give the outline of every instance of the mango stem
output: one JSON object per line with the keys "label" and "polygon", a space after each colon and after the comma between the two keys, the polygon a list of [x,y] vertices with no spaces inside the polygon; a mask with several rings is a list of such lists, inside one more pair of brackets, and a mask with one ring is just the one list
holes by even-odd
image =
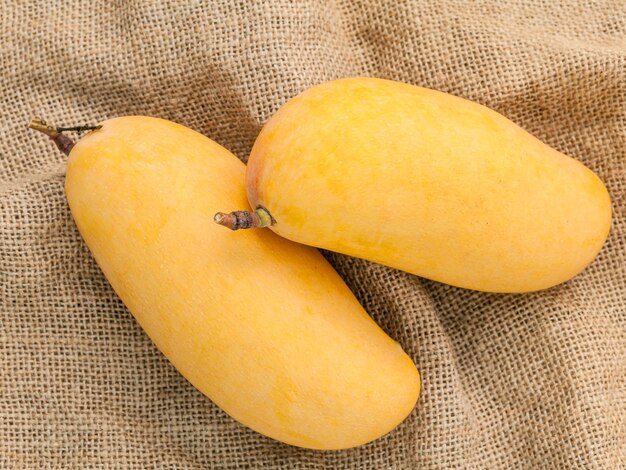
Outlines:
{"label": "mango stem", "polygon": [[75,144],[73,140],[61,132],[65,131],[70,131],[81,132],[91,130],[96,130],[101,128],[101,126],[90,126],[64,127],[55,127],[48,124],[39,117],[34,117],[31,121],[28,127],[43,133],[49,137],[65,155],[69,155],[70,152]]}
{"label": "mango stem", "polygon": [[262,207],[258,207],[254,212],[250,211],[236,211],[228,213],[219,212],[214,215],[214,220],[217,224],[222,225],[234,231],[240,229],[259,228],[271,226],[276,223],[276,222],[268,211]]}

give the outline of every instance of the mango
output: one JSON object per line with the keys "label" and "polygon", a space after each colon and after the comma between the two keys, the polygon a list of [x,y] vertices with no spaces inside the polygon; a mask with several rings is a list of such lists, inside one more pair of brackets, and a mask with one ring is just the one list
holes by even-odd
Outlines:
{"label": "mango", "polygon": [[527,292],[548,288],[570,279],[586,267],[599,252],[608,235],[611,222],[610,196],[600,179],[581,163],[551,148],[497,112],[473,102],[441,92],[387,80],[352,77],[315,86],[289,101],[267,122],[252,149],[247,168],[247,191],[250,204],[273,223],[271,230],[287,239],[369,260],[458,287],[491,292]]}
{"label": "mango", "polygon": [[391,339],[369,317],[339,276],[315,249],[290,242],[268,231],[246,231],[235,237],[213,223],[212,215],[219,207],[246,205],[245,165],[224,148],[200,134],[178,124],[154,118],[136,116],[108,120],[77,143],[69,154],[65,191],[71,212],[80,232],[107,279],[149,337],[185,378],[236,420],[257,431],[287,444],[316,449],[339,449],[362,445],[394,429],[415,407],[420,385],[417,368],[398,343]]}

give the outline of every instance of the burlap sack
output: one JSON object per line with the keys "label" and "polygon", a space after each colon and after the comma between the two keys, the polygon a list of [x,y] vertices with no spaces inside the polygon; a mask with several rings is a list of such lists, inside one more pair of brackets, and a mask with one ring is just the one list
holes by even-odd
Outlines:
{"label": "burlap sack", "polygon": [[[472,1],[270,1],[36,1],[4,0],[1,5],[0,102],[2,144],[0,170],[0,466],[7,469],[60,468],[164,469],[239,468],[331,469],[496,468],[626,468],[626,6],[622,0],[589,2],[564,0]],[[596,262],[574,280],[544,292],[525,295],[492,295],[453,288],[363,261],[334,254],[326,254],[377,322],[409,352],[422,372],[423,392],[417,408],[397,430],[371,444],[347,451],[321,452],[298,449],[270,440],[234,422],[180,376],[152,344],[110,288],[75,229],[63,195],[64,157],[44,138],[24,128],[33,113],[62,125],[93,123],[116,115],[139,114],[159,116],[185,124],[220,142],[244,160],[264,121],[286,100],[319,81],[354,75],[385,77],[446,91],[483,103],[503,113],[552,146],[584,162],[604,179],[613,197],[615,220],[610,238]]]}

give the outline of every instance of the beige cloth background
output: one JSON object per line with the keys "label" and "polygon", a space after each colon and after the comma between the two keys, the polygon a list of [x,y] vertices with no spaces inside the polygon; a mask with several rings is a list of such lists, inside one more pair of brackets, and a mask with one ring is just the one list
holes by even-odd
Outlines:
{"label": "beige cloth background", "polygon": [[[356,469],[471,468],[626,468],[626,6],[623,1],[518,0],[512,1],[228,1],[5,1],[0,6],[0,129],[2,144],[0,167],[0,467],[8,469],[54,468],[177,469],[225,468]],[[63,196],[64,157],[44,138],[24,128],[33,113],[60,125],[75,125],[126,114],[146,114],[172,119],[208,135],[245,159],[264,121],[288,98],[321,81],[355,74],[389,78],[442,90],[483,103],[503,113],[552,146],[584,162],[605,180],[614,201],[615,220],[610,239],[595,263],[574,280],[544,292],[525,295],[494,295],[457,289],[346,256],[326,254],[374,318],[409,351],[422,372],[424,390],[416,410],[397,430],[370,445],[340,452],[317,452],[289,447],[259,435],[234,422],[184,380],[157,351],[112,291],[77,234]]]}

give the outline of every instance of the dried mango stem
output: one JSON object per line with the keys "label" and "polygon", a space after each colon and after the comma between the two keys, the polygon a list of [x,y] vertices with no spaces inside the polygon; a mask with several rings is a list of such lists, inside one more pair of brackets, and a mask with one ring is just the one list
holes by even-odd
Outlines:
{"label": "dried mango stem", "polygon": [[49,136],[50,138],[65,155],[69,155],[70,152],[74,145],[74,141],[66,135],[61,132],[66,131],[71,131],[80,132],[99,129],[102,126],[88,126],[66,127],[55,127],[48,124],[39,117],[34,117],[28,127],[41,132]]}
{"label": "dried mango stem", "polygon": [[217,224],[222,225],[234,231],[239,229],[260,228],[270,226],[276,223],[275,221],[267,210],[263,207],[259,207],[254,212],[250,211],[236,211],[228,213],[219,212],[214,215],[214,220]]}

